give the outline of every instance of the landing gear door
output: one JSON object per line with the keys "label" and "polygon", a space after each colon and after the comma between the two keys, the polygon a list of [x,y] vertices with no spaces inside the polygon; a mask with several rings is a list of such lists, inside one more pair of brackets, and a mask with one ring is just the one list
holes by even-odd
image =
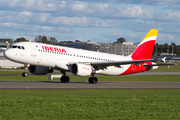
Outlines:
{"label": "landing gear door", "polygon": [[33,45],[32,43],[31,48],[31,56],[32,56],[36,57],[37,55],[37,50],[36,45]]}

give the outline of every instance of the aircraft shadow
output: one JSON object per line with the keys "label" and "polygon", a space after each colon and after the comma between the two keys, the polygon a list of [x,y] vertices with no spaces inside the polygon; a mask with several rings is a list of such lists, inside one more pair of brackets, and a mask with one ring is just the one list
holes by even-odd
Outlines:
{"label": "aircraft shadow", "polygon": [[60,81],[39,81],[37,82],[49,83],[53,83],[66,84],[77,83],[79,83],[90,84],[86,81],[72,81],[65,83],[64,83]]}

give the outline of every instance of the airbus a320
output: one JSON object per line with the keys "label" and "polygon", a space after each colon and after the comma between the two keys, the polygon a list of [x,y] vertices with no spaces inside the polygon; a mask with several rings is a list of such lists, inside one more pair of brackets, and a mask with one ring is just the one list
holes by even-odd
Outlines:
{"label": "airbus a320", "polygon": [[[8,49],[3,53],[6,58],[15,62],[21,63],[26,65],[29,64],[29,70],[32,74],[39,75],[44,75],[50,72],[53,72],[53,69],[60,70],[64,75],[60,78],[61,82],[70,82],[70,77],[66,76],[66,72],[70,72],[74,75],[81,76],[91,76],[88,81],[91,83],[97,83],[98,81],[97,77],[94,76],[98,74],[103,75],[117,76],[137,73],[146,71],[158,68],[158,66],[151,57],[154,47],[158,32],[159,31],[155,29],[151,29],[144,38],[139,45],[134,51],[133,53],[127,56],[123,56],[98,52],[91,51],[60,46],[40,43],[30,42],[22,42],[14,44],[11,48]],[[21,75],[27,76],[27,72],[25,72]]]}

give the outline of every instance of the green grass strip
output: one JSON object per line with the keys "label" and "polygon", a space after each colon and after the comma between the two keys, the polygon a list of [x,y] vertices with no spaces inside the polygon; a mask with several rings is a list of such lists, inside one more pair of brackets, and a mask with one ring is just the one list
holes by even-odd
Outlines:
{"label": "green grass strip", "polygon": [[0,119],[6,120],[13,119],[22,119],[43,120],[47,120],[51,119],[56,120],[83,120],[81,119],[92,120],[128,120],[136,119],[157,120],[173,119],[175,120],[180,119],[180,108],[179,110],[180,102],[180,90],[169,90],[147,90],[119,90],[115,89],[103,90],[90,90],[84,89],[86,90],[0,90]]}

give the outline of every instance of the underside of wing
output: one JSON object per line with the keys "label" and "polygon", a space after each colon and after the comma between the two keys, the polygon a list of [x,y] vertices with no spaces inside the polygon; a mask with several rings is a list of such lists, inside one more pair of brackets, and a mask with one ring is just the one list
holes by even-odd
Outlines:
{"label": "underside of wing", "polygon": [[153,60],[155,59],[146,59],[144,60],[132,60],[122,61],[108,62],[81,62],[81,64],[91,65],[95,70],[104,69],[109,66],[113,66],[120,67],[122,65],[133,64],[139,66],[140,66],[140,63],[151,62],[155,61]]}

